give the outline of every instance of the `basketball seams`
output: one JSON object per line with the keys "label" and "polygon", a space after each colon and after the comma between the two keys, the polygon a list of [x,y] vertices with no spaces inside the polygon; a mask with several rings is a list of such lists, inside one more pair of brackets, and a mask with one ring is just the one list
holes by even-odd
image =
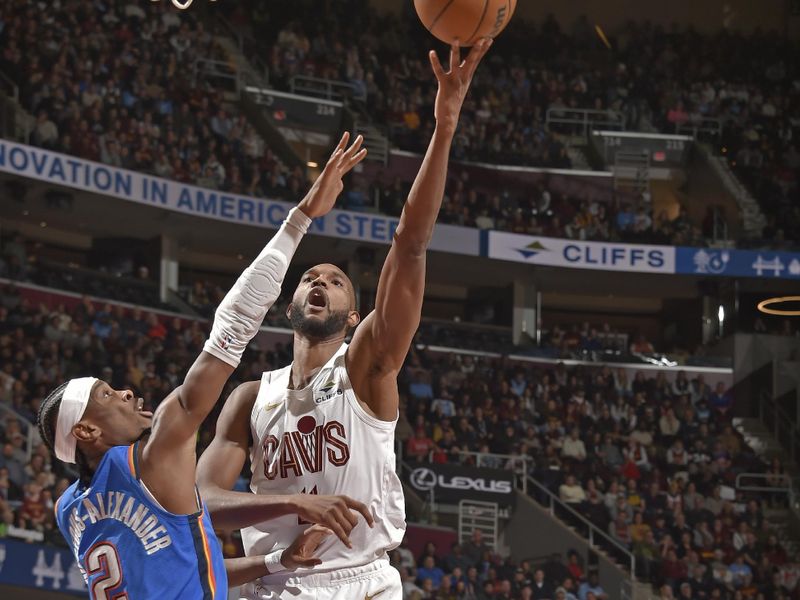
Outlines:
{"label": "basketball seams", "polygon": [[426,26],[427,29],[432,32],[436,24],[446,12],[455,1],[456,0],[448,0],[448,1],[433,20],[429,26]]}
{"label": "basketball seams", "polygon": [[484,5],[481,17],[478,22],[472,34],[462,43],[466,46],[470,46],[474,38],[480,29],[487,14],[490,0],[484,0]]}
{"label": "basketball seams", "polygon": [[483,0],[483,6],[476,0],[414,0],[414,5],[421,22],[426,29],[441,41],[450,44],[457,40],[465,47],[471,46],[484,37],[496,37],[508,24],[516,8],[517,0]]}

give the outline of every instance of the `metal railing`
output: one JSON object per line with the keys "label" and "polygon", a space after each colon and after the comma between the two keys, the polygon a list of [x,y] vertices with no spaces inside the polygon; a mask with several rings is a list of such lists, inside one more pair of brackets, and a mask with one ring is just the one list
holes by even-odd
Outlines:
{"label": "metal railing", "polygon": [[193,85],[197,86],[200,79],[210,79],[216,87],[222,82],[228,83],[229,87],[228,91],[238,93],[240,88],[240,80],[239,69],[227,61],[223,61],[201,57],[197,57],[194,62],[192,68]]}
{"label": "metal railing", "polygon": [[[423,520],[427,520],[428,523],[435,524],[438,522],[437,513],[436,498],[434,488],[432,488],[426,493],[422,493],[421,490],[413,490],[415,494],[420,497],[422,504],[420,512]],[[396,471],[401,480],[403,480],[403,473],[406,472],[409,476],[416,467],[398,458],[397,463]],[[398,440],[395,447],[400,447],[401,445]]]}
{"label": "metal railing", "polygon": [[579,534],[586,538],[590,547],[596,550],[601,549],[623,564],[628,563],[631,577],[634,581],[636,577],[636,557],[626,546],[592,523],[582,515],[563,501],[545,486],[528,475],[527,479],[534,492],[529,496],[547,509],[553,517],[558,518],[574,528]]}
{"label": "metal railing", "polygon": [[388,138],[388,132],[386,128],[362,122],[356,118],[353,128],[356,133],[363,135],[365,147],[369,148],[369,152],[367,159],[381,162],[384,166],[388,165],[390,146]]}
{"label": "metal railing", "polygon": [[759,419],[772,434],[776,442],[782,446],[788,454],[789,458],[796,466],[800,467],[800,431],[795,420],[772,399],[767,395],[762,395],[759,405]]}
{"label": "metal railing", "polygon": [[587,139],[592,129],[615,130],[624,131],[626,127],[623,113],[612,110],[578,109],[559,107],[547,108],[546,115],[546,125],[548,129],[570,135],[580,135]]}
{"label": "metal railing", "polygon": [[[450,452],[449,456],[456,456],[459,460],[456,462],[463,465],[467,463],[471,466],[478,468],[493,468],[513,471],[517,478],[517,488],[527,495],[527,481],[529,470],[529,465],[531,458],[527,456],[464,451]],[[427,459],[432,462],[435,451],[431,451]]]}
{"label": "metal railing", "polygon": [[[796,488],[798,484],[797,480],[789,475],[785,474],[755,473],[741,473],[736,476],[735,482],[735,486],[737,490],[786,495],[790,506],[795,508],[798,497],[798,493]],[[784,485],[775,485],[773,480],[777,479]],[[747,483],[747,481],[760,481],[764,482],[763,484],[753,483]]]}
{"label": "metal railing", "polygon": [[720,119],[710,118],[703,118],[698,121],[692,122],[687,122],[676,126],[676,133],[686,135],[705,140],[719,140],[722,134],[723,124]]}
{"label": "metal railing", "polygon": [[19,87],[6,75],[0,70],[0,89],[4,92],[15,102],[19,102]]}
{"label": "metal railing", "polygon": [[296,94],[337,101],[344,101],[350,99],[362,101],[366,101],[366,95],[358,90],[356,86],[347,82],[343,81],[300,75],[294,75],[290,81],[290,91]]}
{"label": "metal railing", "polygon": [[[241,31],[222,15],[217,14],[215,17],[229,36],[236,40],[236,45],[242,57],[249,64],[245,65],[239,65],[243,75],[253,83],[263,87],[267,87],[269,83],[269,70],[267,66],[259,56],[260,51],[258,47],[258,43],[250,37],[243,35]],[[245,73],[248,69],[252,69],[252,73]]]}
{"label": "metal railing", "polygon": [[38,431],[34,424],[8,406],[0,403],[0,413],[4,413],[4,418],[6,419],[10,417],[19,421],[23,429],[26,440],[25,450],[26,454],[26,464],[30,461],[32,454],[34,444],[39,442],[39,436]]}

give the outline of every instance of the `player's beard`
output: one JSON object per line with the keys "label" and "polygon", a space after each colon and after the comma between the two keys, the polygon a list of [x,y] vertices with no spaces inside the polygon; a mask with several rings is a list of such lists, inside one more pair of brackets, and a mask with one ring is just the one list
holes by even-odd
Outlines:
{"label": "player's beard", "polygon": [[335,311],[331,310],[327,318],[324,320],[315,319],[306,317],[303,313],[303,305],[298,301],[293,301],[289,319],[291,326],[294,331],[310,338],[321,339],[326,339],[342,332],[345,328],[349,314],[348,310]]}

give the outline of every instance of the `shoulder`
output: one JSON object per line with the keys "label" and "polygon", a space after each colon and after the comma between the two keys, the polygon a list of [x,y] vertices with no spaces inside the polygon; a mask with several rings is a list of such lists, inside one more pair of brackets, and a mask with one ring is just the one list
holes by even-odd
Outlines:
{"label": "shoulder", "polygon": [[250,432],[249,427],[252,413],[263,381],[251,381],[239,385],[230,395],[225,402],[217,422],[217,436],[229,439],[237,439],[242,443],[249,438]]}
{"label": "shoulder", "polygon": [[223,413],[234,413],[237,415],[249,414],[252,410],[258,397],[262,384],[268,381],[265,376],[260,380],[251,381],[243,383],[236,387],[225,402],[223,409]]}
{"label": "shoulder", "polygon": [[71,503],[80,495],[79,490],[79,481],[75,481],[58,497],[55,503],[55,509],[56,515],[68,511]]}

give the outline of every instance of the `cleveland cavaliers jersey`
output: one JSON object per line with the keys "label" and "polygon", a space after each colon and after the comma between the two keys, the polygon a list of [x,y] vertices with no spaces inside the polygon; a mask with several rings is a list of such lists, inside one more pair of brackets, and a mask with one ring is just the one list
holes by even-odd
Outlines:
{"label": "cleveland cavaliers jersey", "polygon": [[[400,544],[405,532],[405,507],[401,483],[395,471],[394,434],[396,422],[386,422],[369,415],[359,403],[350,381],[345,364],[346,343],[336,353],[319,371],[307,387],[299,390],[289,389],[291,366],[263,374],[258,395],[251,414],[251,430],[253,445],[251,452],[251,492],[258,494],[283,495],[299,493],[326,495],[347,495],[365,504],[374,518],[374,528],[370,529],[361,515],[350,536],[353,548],[349,549],[335,536],[331,535],[322,543],[317,554],[323,562],[314,572],[358,566],[372,562]],[[289,546],[296,537],[309,526],[292,514],[241,530],[246,555],[260,555]],[[311,569],[299,569],[300,574]]]}
{"label": "cleveland cavaliers jersey", "polygon": [[69,544],[85,579],[92,599],[104,598],[222,600],[228,597],[227,580],[222,552],[205,506],[195,514],[181,515],[168,512],[151,496],[138,477],[138,442],[129,446],[112,447],[103,456],[88,487],[74,482],[57,501],[55,510],[58,527]]}

